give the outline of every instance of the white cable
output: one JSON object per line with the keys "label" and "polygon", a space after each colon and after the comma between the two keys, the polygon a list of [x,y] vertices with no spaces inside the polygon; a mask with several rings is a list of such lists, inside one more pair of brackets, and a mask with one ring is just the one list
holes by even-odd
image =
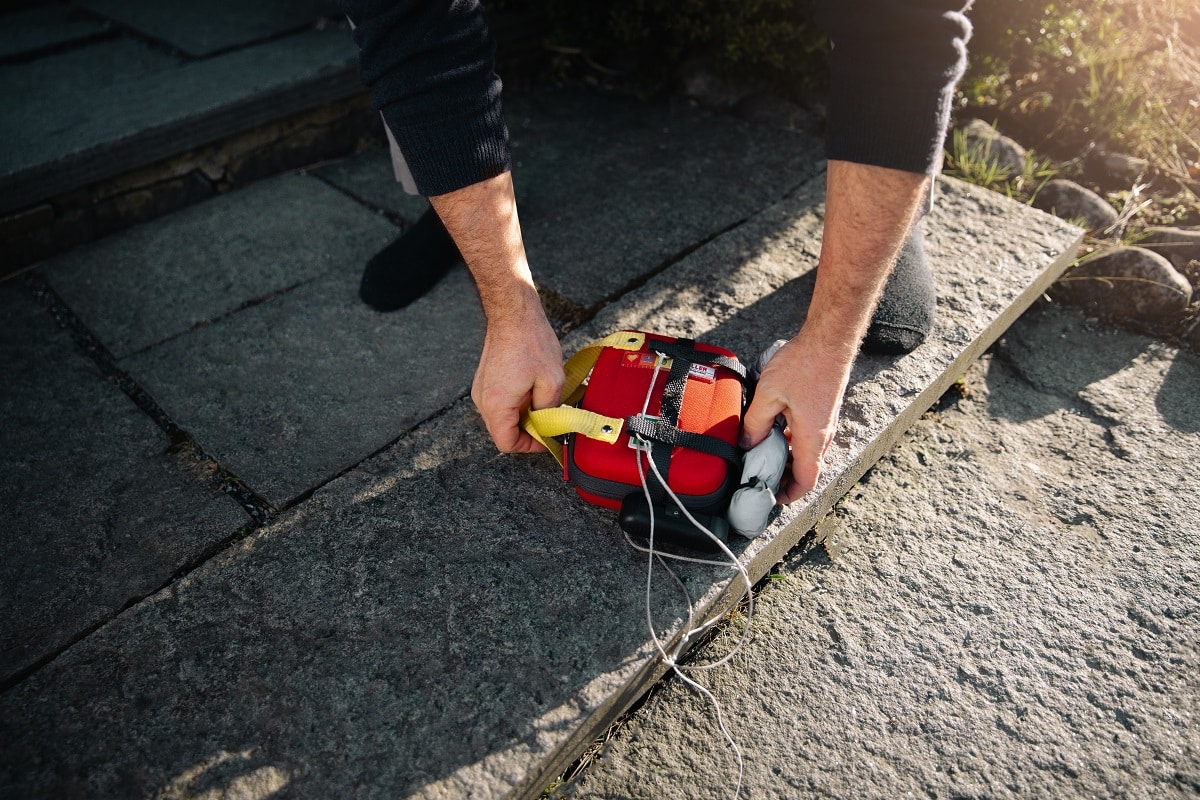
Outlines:
{"label": "white cable", "polygon": [[[648,547],[638,546],[626,532],[625,538],[634,549],[648,553],[645,602],[646,620],[652,641],[663,660],[684,683],[705,696],[714,707],[718,728],[734,752],[738,763],[738,775],[733,794],[734,800],[739,797],[744,773],[744,757],[726,724],[720,703],[710,690],[684,674],[684,670],[709,670],[729,662],[740,650],[747,639],[754,606],[752,585],[747,571],[735,554],[717,537],[695,518],[669,486],[651,457],[651,442],[636,435],[635,459],[640,482],[649,512]],[[665,562],[664,557],[677,560],[717,566],[729,566],[737,571],[745,583],[745,595],[748,599],[746,623],[735,646],[721,660],[705,665],[679,665],[677,660],[691,639],[712,627],[720,618],[715,617],[699,625],[694,625],[695,612],[690,596],[683,582]],[[654,548],[655,514],[646,474],[642,464],[643,455],[659,484],[689,521],[712,540],[729,560],[728,562],[657,553]],[[688,611],[685,628],[673,653],[669,655],[657,634],[652,615],[652,576],[656,560],[673,579],[684,595]],[[646,416],[655,385],[665,358],[664,353],[656,352],[655,366],[640,414]]]}
{"label": "white cable", "polygon": [[[647,455],[646,460],[659,484],[689,521],[715,543],[727,558],[728,562],[717,561],[656,553],[653,549],[654,511],[640,458],[636,459],[640,479],[650,512],[650,527],[649,548],[634,547],[659,558],[666,557],[689,562],[729,567],[738,571],[746,586],[745,595],[748,601],[747,620],[741,636],[733,649],[724,658],[710,665],[692,665],[688,669],[710,669],[725,663],[735,655],[747,638],[750,620],[753,615],[754,597],[748,573],[736,555],[717,537],[694,517],[667,483],[653,460]],[[666,357],[662,352],[656,352],[655,368],[643,403],[642,416],[646,415],[655,384]],[[689,629],[683,636],[681,645],[697,632],[702,632],[715,624],[718,618],[714,618],[698,627]],[[638,436],[639,452],[648,452],[650,442]],[[663,566],[682,587],[682,583],[664,563]],[[692,621],[692,616],[689,612],[689,625]]]}
{"label": "white cable", "polygon": [[[746,587],[744,594],[748,602],[745,627],[743,626],[742,633],[734,647],[721,660],[705,665],[687,665],[685,669],[705,670],[714,668],[728,662],[739,650],[748,637],[749,625],[753,615],[754,599],[751,582],[748,573],[740,561],[725,544],[697,520],[692,515],[683,505],[682,502],[666,483],[654,462],[647,457],[647,462],[659,483],[687,518],[700,530],[708,535],[730,559],[729,565],[738,571]],[[721,618],[715,617],[701,625],[690,629],[683,636],[680,647],[697,633],[703,632],[716,623]],[[641,474],[639,460],[639,474]],[[724,562],[717,562],[724,566]]]}
{"label": "white cable", "polygon": [[[724,567],[735,571],[737,568],[728,562],[715,560],[692,557],[671,553],[655,551],[654,554],[656,558],[663,559],[669,559],[677,561],[712,566]],[[628,544],[634,549],[644,553],[648,553],[651,551],[646,547],[639,544],[631,538],[627,532],[625,532],[625,537]]]}
{"label": "white cable", "polygon": [[[719,730],[734,752],[738,765],[738,775],[733,794],[734,800],[738,799],[744,774],[744,757],[725,722],[721,705],[711,691],[683,673],[685,669],[711,669],[730,660],[741,647],[746,637],[753,611],[753,597],[747,573],[734,556],[739,572],[746,581],[750,603],[747,613],[747,621],[741,637],[733,649],[718,662],[708,665],[679,665],[677,659],[692,635],[710,627],[719,618],[714,618],[700,626],[691,627],[683,633],[674,652],[669,656],[656,632],[652,617],[651,607],[653,567],[656,555],[654,551],[654,513],[641,457],[643,453],[656,477],[677,503],[678,499],[665,483],[649,455],[639,448],[636,459],[640,481],[650,509],[649,551],[646,588],[646,615],[649,632],[656,648],[666,664],[684,683],[705,696],[714,708]],[[665,563],[661,564],[687,594],[683,583]],[[685,510],[684,511],[693,522],[715,540],[720,541]],[[688,626],[694,621],[694,612],[688,595]]]}

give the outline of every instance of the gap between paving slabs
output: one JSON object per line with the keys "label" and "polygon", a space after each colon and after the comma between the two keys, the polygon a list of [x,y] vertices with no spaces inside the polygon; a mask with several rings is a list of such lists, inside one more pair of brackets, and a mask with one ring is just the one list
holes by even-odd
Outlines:
{"label": "gap between paving slabs", "polygon": [[249,524],[206,463],[171,448],[176,443],[136,408],[109,380],[104,365],[80,352],[70,333],[60,329],[23,284],[0,283],[0,364],[10,385],[0,401],[0,507],[5,508],[6,534],[0,570],[0,687],[10,686],[134,602],[158,590],[178,572],[217,549]]}
{"label": "gap between paving slabs", "polygon": [[[160,219],[50,261],[38,270],[101,343],[113,350],[119,366],[159,403],[170,420],[190,433],[220,463],[279,508],[391,442],[397,435],[464,394],[482,328],[478,305],[463,270],[456,270],[432,294],[401,314],[382,315],[364,306],[355,295],[362,263],[397,234],[394,225],[311,176],[290,175],[266,181]],[[446,319],[455,320],[457,337],[429,342],[422,334]],[[414,381],[411,375],[429,372],[438,378]]]}

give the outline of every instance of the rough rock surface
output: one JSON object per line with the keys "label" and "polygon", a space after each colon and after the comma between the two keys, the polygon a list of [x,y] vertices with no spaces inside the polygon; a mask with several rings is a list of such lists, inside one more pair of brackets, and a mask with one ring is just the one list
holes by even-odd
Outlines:
{"label": "rough rock surface", "polygon": [[263,181],[118,234],[86,248],[78,249],[45,264],[41,270],[49,283],[119,359],[138,352],[340,269],[349,274],[396,235],[397,228],[322,182],[306,176],[285,176]]}
{"label": "rough rock surface", "polygon": [[[266,525],[124,613],[0,696],[0,785],[21,798],[231,796],[244,784],[282,787],[280,797],[420,797],[432,800],[532,797],[659,674],[644,614],[645,560],[624,545],[610,512],[586,506],[564,485],[549,456],[521,458],[496,454],[468,400],[453,403],[376,455],[316,489]],[[941,303],[935,332],[917,352],[901,358],[860,358],[819,487],[809,498],[781,511],[770,535],[734,544],[755,575],[773,565],[949,383],[1043,288],[1077,244],[1078,232],[1063,222],[976,187],[945,181],[925,225]],[[746,354],[792,330],[812,294],[824,183],[818,176],[787,198],[698,248],[572,333],[564,348],[629,325],[700,338]],[[313,336],[336,327],[346,313],[283,296],[232,315],[280,336],[308,321]],[[727,568],[688,564],[682,575],[693,601],[711,608],[731,579]],[[650,599],[661,634],[674,637],[686,615],[685,602],[663,575]],[[265,368],[263,377],[229,382],[259,399],[288,394]],[[424,322],[425,336],[443,335],[463,318],[448,312]],[[208,368],[195,351],[219,354],[222,348],[173,349],[179,361]],[[363,341],[385,338],[386,329],[348,328]],[[312,378],[342,375],[324,361],[313,363]],[[204,328],[221,341],[237,342],[219,323]],[[376,416],[362,415],[363,429],[379,428]],[[434,366],[413,371],[427,384]],[[319,280],[286,296],[322,287]]]}
{"label": "rough rock surface", "polygon": [[983,120],[973,119],[962,126],[968,141],[968,146],[973,149],[979,148],[981,156],[989,161],[993,161],[1013,175],[1021,174],[1027,155],[1026,149],[1011,138],[1002,134],[994,127]]}
{"label": "rough rock surface", "polygon": [[1095,232],[1100,232],[1116,224],[1118,220],[1118,213],[1112,206],[1096,193],[1072,181],[1064,179],[1053,179],[1044,186],[1033,199],[1032,205],[1067,220],[1083,220],[1088,229]]}
{"label": "rough rock surface", "polygon": [[1052,296],[1103,316],[1154,325],[1170,323],[1181,314],[1191,302],[1192,292],[1190,284],[1161,255],[1140,247],[1119,247],[1088,260],[1066,274],[1054,287]]}
{"label": "rough rock surface", "polygon": [[1200,260],[1191,260],[1184,265],[1180,271],[1193,287],[1193,298],[1197,297],[1197,292],[1200,292]]}
{"label": "rough rock surface", "polygon": [[1144,179],[1151,165],[1148,160],[1126,154],[1100,150],[1093,154],[1089,160],[1089,170],[1104,189],[1129,189],[1140,180]]}
{"label": "rough rock surface", "polygon": [[169,437],[90,361],[24,287],[9,281],[0,285],[0,372],[6,385],[0,395],[0,505],[4,519],[0,548],[0,686],[59,651],[88,630],[112,618],[128,604],[158,590],[178,571],[212,552],[250,520],[203,466],[170,449]]}
{"label": "rough rock surface", "polygon": [[[1200,787],[1200,507],[1192,500],[1200,448],[1200,358],[1132,334],[1087,325],[1078,311],[1048,307],[1019,321],[993,355],[967,372],[961,397],[926,415],[825,520],[828,544],[786,562],[760,596],[749,642],[727,668],[692,676],[713,690],[746,757],[742,798],[893,797],[1079,797],[1194,798]],[[714,727],[712,705],[676,679],[651,698],[567,794],[578,798],[730,797],[737,772],[735,759]],[[694,658],[702,664],[730,651],[737,631],[733,627]]]}
{"label": "rough rock surface", "polygon": [[1191,262],[1200,260],[1200,227],[1177,227],[1155,226],[1146,229],[1144,238],[1138,242],[1139,246],[1152,250],[1167,258],[1179,271],[1184,271]]}

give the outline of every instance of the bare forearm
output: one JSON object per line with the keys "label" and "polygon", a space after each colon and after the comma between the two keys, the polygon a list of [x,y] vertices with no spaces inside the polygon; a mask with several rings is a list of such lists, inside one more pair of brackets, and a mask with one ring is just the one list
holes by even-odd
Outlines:
{"label": "bare forearm", "polygon": [[928,190],[929,177],[914,173],[842,161],[830,161],[827,178],[826,213],[821,253],[813,299],[804,327],[804,335],[813,337],[832,357],[852,360],[870,322],[873,311],[886,283],[889,270],[910,229]]}
{"label": "bare forearm", "polygon": [[485,341],[472,387],[472,397],[497,447],[504,452],[521,452],[542,449],[530,436],[519,428],[520,413],[529,407],[541,408],[558,404],[563,378],[561,349],[540,302],[525,253],[510,173],[504,174],[429,200],[459,249],[476,282],[487,321]]}
{"label": "bare forearm", "polygon": [[814,294],[806,319],[798,334],[777,352],[764,371],[744,420],[743,447],[762,441],[779,413],[787,419],[793,460],[791,476],[776,499],[785,503],[801,497],[817,484],[822,456],[836,431],[840,405],[858,349],[887,280],[888,274],[927,190],[927,176],[842,161],[829,162],[825,225]]}
{"label": "bare forearm", "polygon": [[443,195],[430,197],[430,202],[458,247],[476,283],[489,324],[512,321],[540,309],[522,238],[511,174],[504,173],[498,176]]}

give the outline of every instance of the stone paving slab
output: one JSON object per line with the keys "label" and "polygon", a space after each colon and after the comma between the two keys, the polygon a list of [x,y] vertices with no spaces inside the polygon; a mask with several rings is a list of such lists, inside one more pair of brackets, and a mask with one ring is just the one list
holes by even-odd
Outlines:
{"label": "stone paving slab", "polygon": [[[954,381],[1037,298],[1070,261],[1081,232],[1060,221],[1019,208],[994,194],[952,181],[939,180],[936,207],[922,223],[938,289],[938,318],[928,343],[911,354],[898,358],[861,354],[842,405],[839,428],[825,456],[821,478],[810,495],[782,510],[772,524],[773,534],[749,542],[739,555],[756,581],[786,554]],[[647,328],[719,344],[748,357],[774,339],[793,336],[811,297],[819,251],[823,181],[813,181],[798,194],[804,214],[782,203],[693,254],[667,273],[604,312],[575,335],[575,345],[608,329]],[[581,736],[559,756],[548,758],[537,783],[546,784],[592,741]],[[699,604],[719,612],[731,606],[738,593],[737,587],[717,581]],[[616,717],[619,709],[603,709],[577,732],[597,737]],[[628,687],[630,697],[640,696],[663,672],[657,662]]]}
{"label": "stone paving slab", "polygon": [[465,266],[454,270],[430,294],[403,310],[383,315],[364,306],[356,294],[362,261],[355,259],[321,279],[131,357],[122,364],[161,404],[172,419],[189,431],[223,465],[278,507],[361,461],[469,392],[483,338],[484,318]]}
{"label": "stone paving slab", "polygon": [[183,59],[131,37],[121,37],[100,41],[23,63],[0,65],[0,88],[6,101],[0,111],[0,133],[10,146],[0,157],[0,166],[7,174],[45,144],[37,140],[44,135],[65,134],[70,128],[87,123],[88,105],[117,86],[134,83],[145,78],[181,67]]}
{"label": "stone paving slab", "polygon": [[356,289],[357,273],[370,257],[398,234],[395,226],[315,178],[291,175],[260,182],[139,226],[53,260],[39,270],[46,280],[118,360],[201,325],[334,270]]}
{"label": "stone paving slab", "polygon": [[127,605],[162,587],[178,570],[195,562],[250,521],[233,500],[220,493],[216,483],[190,470],[183,458],[168,452],[168,437],[88,360],[27,291],[11,282],[0,285],[0,371],[6,388],[0,395],[0,508],[4,509],[3,553],[0,557],[0,686],[50,656]]}
{"label": "stone paving slab", "polygon": [[365,307],[356,295],[363,263],[398,234],[393,223],[311,176],[284,176],[239,190],[127,231],[48,263],[40,273],[125,370],[223,466],[279,506],[358,462],[468,392],[482,338],[482,314],[465,268],[452,273],[431,295],[405,310],[384,315]]}
{"label": "stone paving slab", "polygon": [[[881,797],[1195,797],[1200,787],[1200,636],[1195,575],[1200,567],[1200,510],[1194,501],[1194,465],[1200,457],[1200,359],[1125,331],[1095,329],[1076,312],[1045,306],[1015,324],[996,353],[967,372],[963,398],[920,421],[822,525],[836,552],[832,562],[819,550],[785,565],[759,599],[750,642],[726,669],[696,678],[714,692],[746,757],[742,798]],[[736,761],[713,727],[711,705],[673,680],[636,715],[565,795],[579,798],[728,796],[736,779]],[[697,655],[709,662],[734,646],[730,631]]]}
{"label": "stone paving slab", "polygon": [[[621,677],[606,674],[647,656],[625,652],[624,644],[640,641],[640,620],[628,586],[639,565],[612,532],[610,516],[580,503],[543,459],[500,456],[486,438],[468,401],[463,401],[383,455],[317,492],[306,503],[100,631],[0,699],[0,741],[5,743],[0,782],[25,797],[71,796],[89,777],[95,794],[143,797],[220,793],[250,775],[270,776],[291,797],[401,797],[495,752],[501,744],[530,755],[530,740],[556,739],[575,716],[568,708],[619,688]],[[480,783],[445,796],[498,797],[503,788]],[[661,592],[654,599],[669,612],[679,610],[673,593]],[[510,763],[506,780],[518,780],[525,759]],[[96,713],[107,714],[104,737],[96,737]],[[590,690],[579,691],[582,676],[602,676]]]}
{"label": "stone paving slab", "polygon": [[[822,143],[808,135],[751,123],[689,107],[645,104],[633,99],[571,89],[547,89],[505,96],[505,107],[512,143],[515,183],[526,247],[536,280],[573,304],[587,309],[615,295],[693,247],[768,206],[814,175],[821,162]],[[391,183],[391,169],[377,153],[320,174],[376,206],[408,218],[414,214],[413,200]],[[374,168],[359,165],[369,160]]]}
{"label": "stone paving slab", "polygon": [[79,13],[66,3],[33,7],[0,15],[0,59],[9,59],[32,55],[47,49],[62,46],[101,35],[110,30],[111,25]]}
{"label": "stone paving slab", "polygon": [[314,170],[313,174],[347,192],[363,202],[375,208],[387,211],[409,223],[414,223],[429,209],[429,203],[424,197],[409,195],[395,179],[390,157],[386,149],[377,149],[352,156]]}
{"label": "stone paving slab", "polygon": [[336,18],[340,16],[336,3],[331,0],[260,0],[248,3],[241,0],[206,0],[202,2],[169,2],[162,0],[83,0],[80,6],[104,18],[110,19],[153,39],[166,43],[192,56],[202,57],[311,26],[324,18]]}
{"label": "stone paving slab", "polygon": [[118,357],[118,363],[220,464],[279,506],[357,463],[468,391],[482,337],[482,314],[465,268],[452,273],[432,295],[400,312],[382,315],[363,306],[356,293],[363,263],[398,234],[391,222],[311,176],[286,176],[250,186],[127,231],[48,263],[41,274],[91,332]]}
{"label": "stone paving slab", "polygon": [[[357,73],[357,50],[345,25],[339,23],[324,29],[295,34],[205,60],[182,64],[165,63],[129,80],[115,78],[104,62],[88,62],[89,55],[121,47],[139,47],[125,42],[102,42],[57,56],[2,68],[0,82],[7,94],[13,86],[32,94],[28,102],[6,103],[0,110],[0,141],[20,144],[0,148],[0,213],[12,211],[56,195],[119,174],[303,110],[362,92]],[[81,79],[98,81],[101,87],[88,91],[72,89]]]}
{"label": "stone paving slab", "polygon": [[[251,785],[297,797],[355,796],[436,798],[533,796],[660,672],[644,627],[643,558],[623,544],[610,513],[583,505],[561,481],[548,458],[494,454],[475,413],[465,399],[376,457],[324,487],[259,533],[127,613],[0,698],[0,740],[9,743],[0,782],[31,798],[70,795],[87,782],[92,793],[130,795],[213,794]],[[909,358],[863,360],[821,490],[780,517],[768,537],[737,547],[754,572],[763,573],[861,473],[900,432],[974,357],[1065,263],[1079,232],[1047,216],[980,191],[948,183],[930,225],[929,247],[945,299],[933,341]],[[673,334],[694,334],[745,352],[792,330],[811,288],[823,180],[818,178],[785,201],[706,245],[610,308],[571,341],[615,326],[638,325]],[[729,570],[691,565],[680,573],[693,598],[715,611],[723,601]],[[682,601],[666,579],[656,582],[651,600],[661,632],[670,640],[682,624]]]}
{"label": "stone paving slab", "polygon": [[781,198],[815,174],[823,162],[823,142],[809,135],[750,123],[691,107],[635,104],[618,98],[550,92],[526,96],[506,107],[512,139],[515,181],[530,259],[538,279],[575,304],[590,307],[617,294],[645,276],[647,267],[659,267]]}

